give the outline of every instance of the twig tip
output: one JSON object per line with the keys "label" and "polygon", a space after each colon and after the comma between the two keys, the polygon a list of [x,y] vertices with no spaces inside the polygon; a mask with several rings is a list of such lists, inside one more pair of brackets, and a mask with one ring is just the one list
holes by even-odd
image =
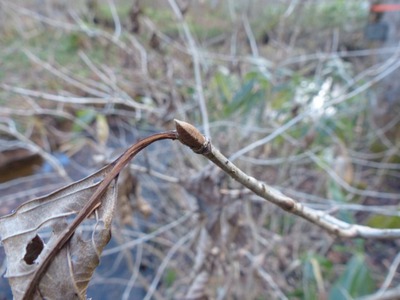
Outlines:
{"label": "twig tip", "polygon": [[209,142],[207,140],[194,126],[186,122],[175,119],[174,120],[176,129],[178,134],[178,138],[180,142],[189,147],[195,152],[198,153],[203,153],[208,147]]}

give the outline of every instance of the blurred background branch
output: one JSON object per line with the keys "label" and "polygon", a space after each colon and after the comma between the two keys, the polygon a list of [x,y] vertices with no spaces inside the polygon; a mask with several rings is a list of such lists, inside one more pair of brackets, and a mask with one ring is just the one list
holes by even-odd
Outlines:
{"label": "blurred background branch", "polygon": [[[187,120],[202,130],[215,146],[245,172],[298,201],[303,206],[346,223],[382,230],[400,228],[399,197],[400,186],[399,127],[399,71],[400,11],[377,12],[371,8],[376,4],[394,4],[390,1],[292,0],[221,1],[217,0],[174,1],[82,0],[70,2],[54,0],[3,0],[0,4],[0,210],[4,216],[25,200],[51,192],[69,182],[83,178],[118,156],[128,145],[149,134],[174,128],[173,119]],[[398,240],[382,241],[338,238],[323,232],[320,228],[261,201],[204,159],[179,146],[160,143],[147,149],[121,177],[119,189],[120,199],[113,236],[89,289],[88,297],[136,299],[179,299],[188,296],[204,299],[286,299],[338,299],[368,297],[398,297]],[[0,299],[12,298],[5,278],[0,281]],[[4,252],[0,247],[0,259],[4,262]]]}

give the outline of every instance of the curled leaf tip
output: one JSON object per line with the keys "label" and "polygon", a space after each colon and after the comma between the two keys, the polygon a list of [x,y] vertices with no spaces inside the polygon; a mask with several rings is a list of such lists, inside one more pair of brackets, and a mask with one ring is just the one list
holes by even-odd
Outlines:
{"label": "curled leaf tip", "polygon": [[207,139],[192,125],[186,122],[177,120],[175,118],[175,126],[178,134],[178,138],[180,142],[189,147],[196,153],[204,154],[209,147],[209,143]]}

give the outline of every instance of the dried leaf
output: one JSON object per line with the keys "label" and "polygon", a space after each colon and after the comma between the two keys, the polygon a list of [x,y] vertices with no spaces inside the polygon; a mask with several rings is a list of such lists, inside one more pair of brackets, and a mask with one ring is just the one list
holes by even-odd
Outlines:
{"label": "dried leaf", "polygon": [[203,271],[197,275],[194,280],[185,296],[185,299],[189,300],[197,300],[208,299],[206,291],[206,289],[209,285],[209,274],[207,271]]}
{"label": "dried leaf", "polygon": [[339,143],[338,148],[338,154],[335,159],[334,162],[334,169],[337,175],[343,179],[346,183],[350,184],[353,182],[354,178],[354,169],[350,155],[346,146],[344,143]]}
{"label": "dried leaf", "polygon": [[[113,166],[110,165],[82,180],[61,189],[47,196],[32,200],[22,205],[12,214],[0,218],[0,234],[7,257],[7,276],[15,299],[22,299],[41,262],[55,246],[55,242],[88,201],[100,183]],[[33,299],[59,299],[62,294],[62,299],[85,299],[87,286],[98,263],[103,248],[108,242],[110,238],[110,227],[117,194],[114,180],[101,198],[101,205],[90,217],[82,222],[66,246],[60,250],[46,271],[39,284],[34,295]]]}
{"label": "dried leaf", "polygon": [[130,199],[131,197],[131,192],[137,188],[138,182],[137,178],[130,173],[129,168],[125,168],[125,169],[121,171],[118,181],[118,203],[116,213],[118,221],[123,225],[127,225],[132,226],[134,225],[133,210],[132,204]]}
{"label": "dried leaf", "polygon": [[145,200],[142,196],[139,196],[137,199],[137,207],[139,212],[146,218],[147,218],[152,214],[153,210],[149,202]]}
{"label": "dried leaf", "polygon": [[166,139],[177,139],[176,130],[152,135],[138,142],[130,147],[115,161],[99,171],[84,179],[61,189],[49,195],[25,203],[19,207],[15,213],[0,218],[0,234],[7,258],[7,276],[13,292],[14,299],[85,299],[87,286],[95,268],[97,267],[102,250],[110,238],[110,230],[117,194],[116,178],[121,171],[137,153],[155,141]]}
{"label": "dried leaf", "polygon": [[109,126],[107,120],[107,118],[103,115],[98,114],[96,117],[96,127],[97,141],[99,142],[100,146],[104,147],[106,144],[109,137],[109,133],[110,131]]}

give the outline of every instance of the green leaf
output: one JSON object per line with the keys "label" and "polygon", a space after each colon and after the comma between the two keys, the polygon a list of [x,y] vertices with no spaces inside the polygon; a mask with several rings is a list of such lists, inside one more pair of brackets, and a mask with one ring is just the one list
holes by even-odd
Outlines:
{"label": "green leaf", "polygon": [[[346,195],[342,188],[335,182],[333,180],[329,180],[327,188],[329,197],[336,201],[340,203],[343,203],[348,202],[346,198]],[[338,217],[342,220],[349,223],[353,223],[355,222],[354,218],[354,214],[350,211],[344,210],[340,210],[338,214]]]}
{"label": "green leaf", "polygon": [[231,98],[231,89],[230,85],[226,76],[220,72],[219,72],[215,74],[214,80],[220,96],[222,101],[225,103]]}
{"label": "green leaf", "polygon": [[374,215],[368,219],[367,224],[368,226],[376,228],[392,228],[392,229],[396,228],[400,228],[400,217],[398,216],[375,215]]}
{"label": "green leaf", "polygon": [[171,287],[175,281],[177,277],[177,274],[175,270],[171,268],[167,268],[167,269],[164,276],[164,283],[165,283],[167,287]]}
{"label": "green leaf", "polygon": [[246,114],[258,104],[263,102],[265,99],[265,89],[259,82],[254,80],[251,80],[244,83],[241,87],[234,95],[232,101],[225,106],[224,113],[225,116],[229,116],[236,112],[240,111]]}
{"label": "green leaf", "polygon": [[375,285],[371,276],[368,268],[365,262],[365,258],[363,254],[355,254],[347,264],[347,266],[345,270],[341,276],[333,286],[329,294],[329,300],[351,299],[372,293],[375,289]]}
{"label": "green leaf", "polygon": [[316,265],[319,266],[318,261],[314,258],[310,257],[305,263],[303,266],[303,299],[312,300],[317,300],[318,291],[317,286],[317,278],[315,278],[319,275],[315,273],[319,270],[318,266],[316,271]]}
{"label": "green leaf", "polygon": [[301,293],[301,299],[308,300],[315,300],[319,299],[318,296],[319,293],[318,284],[323,285],[324,277],[330,274],[333,268],[332,262],[322,256],[315,254],[309,254],[303,259],[303,271],[302,269],[303,280],[302,278],[303,285]]}
{"label": "green leaf", "polygon": [[[94,110],[90,109],[83,109],[77,111],[76,114],[77,119],[78,119],[82,122],[88,125],[94,121],[96,117],[97,113]],[[75,123],[72,130],[75,132],[80,132],[84,129],[82,127]]]}
{"label": "green leaf", "polygon": [[233,97],[232,101],[226,106],[225,111],[225,115],[230,115],[234,112],[243,107],[243,105],[247,103],[246,102],[250,100],[252,93],[252,91],[254,86],[254,82],[255,81],[251,80],[242,85],[241,87],[235,94]]}

